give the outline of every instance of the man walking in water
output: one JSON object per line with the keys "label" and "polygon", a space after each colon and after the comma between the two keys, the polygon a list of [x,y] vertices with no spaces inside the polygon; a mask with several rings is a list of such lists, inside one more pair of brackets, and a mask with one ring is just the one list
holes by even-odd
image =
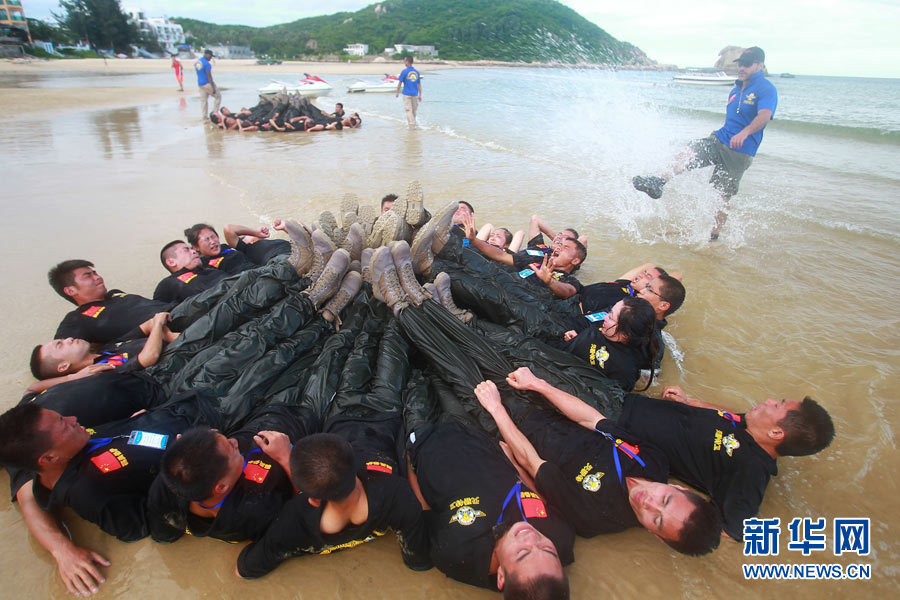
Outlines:
{"label": "man walking in water", "polygon": [[746,49],[734,62],[738,62],[738,79],[728,98],[725,125],[706,138],[692,141],[662,176],[638,176],[633,178],[634,187],[655,199],[660,198],[663,192],[663,187],[670,179],[686,170],[715,165],[710,181],[722,196],[723,205],[717,214],[715,226],[711,233],[711,241],[717,240],[721,229],[726,220],[729,198],[737,193],[740,180],[745,170],[750,166],[763,137],[763,129],[773,116],[777,105],[777,90],[765,77],[765,55],[762,49],[754,46]]}
{"label": "man walking in water", "polygon": [[221,95],[213,79],[209,59],[213,57],[213,52],[209,49],[205,49],[203,57],[196,61],[194,65],[198,81],[198,87],[200,92],[202,113],[204,121],[209,120],[208,99],[212,95],[215,99],[213,112],[218,112],[221,102]]}
{"label": "man walking in water", "polygon": [[413,62],[413,56],[407,56],[404,61],[405,67],[400,75],[396,92],[395,97],[400,95],[401,89],[404,96],[404,103],[408,124],[411,129],[415,127],[418,103],[422,101],[422,90],[420,73],[412,66]]}

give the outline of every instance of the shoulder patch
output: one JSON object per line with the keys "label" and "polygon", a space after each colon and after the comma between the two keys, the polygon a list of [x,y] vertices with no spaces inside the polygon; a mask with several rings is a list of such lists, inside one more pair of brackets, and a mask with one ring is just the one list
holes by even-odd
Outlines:
{"label": "shoulder patch", "polygon": [[91,458],[90,461],[103,473],[111,472],[122,468],[128,465],[128,461],[121,452],[113,448]]}
{"label": "shoulder patch", "polygon": [[248,462],[243,471],[244,478],[258,484],[263,484],[271,469],[271,464],[258,460],[253,460]]}
{"label": "shoulder patch", "polygon": [[209,261],[208,265],[213,268],[219,268],[220,264],[224,260],[224,256],[221,256],[216,258]]}
{"label": "shoulder patch", "polygon": [[378,461],[370,461],[366,463],[366,470],[371,471],[376,471],[391,474],[393,473],[393,467],[386,463]]}
{"label": "shoulder patch", "polygon": [[543,501],[541,497],[535,493],[522,491],[521,497],[523,516],[526,518],[546,518],[548,515]]}
{"label": "shoulder patch", "polygon": [[187,284],[198,276],[193,271],[189,271],[177,276],[178,280],[185,284]]}
{"label": "shoulder patch", "polygon": [[81,314],[90,318],[96,318],[105,310],[106,306],[92,306],[87,309],[81,313]]}

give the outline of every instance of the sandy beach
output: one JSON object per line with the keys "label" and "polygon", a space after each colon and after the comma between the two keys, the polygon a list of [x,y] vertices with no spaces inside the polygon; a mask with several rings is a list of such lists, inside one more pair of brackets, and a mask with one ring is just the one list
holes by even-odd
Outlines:
{"label": "sandy beach", "polygon": [[[854,130],[847,137],[799,126],[798,108],[826,96],[833,107],[846,95],[839,78],[821,78],[822,96],[805,77],[777,83],[785,104],[733,203],[726,232],[716,245],[707,242],[717,200],[702,171],[684,175],[656,202],[634,191],[630,176],[662,164],[679,141],[720,127],[724,90],[678,90],[668,74],[541,69],[471,68],[484,65],[423,63],[425,98],[419,112],[420,128],[407,130],[401,101],[390,94],[347,94],[346,83],[400,70],[399,62],[256,65],[254,61],[216,61],[213,71],[230,109],[254,102],[259,85],[305,72],[321,74],[336,90],[316,103],[324,108],[340,101],[365,117],[362,129],[296,135],[226,132],[202,125],[194,73],[185,73],[184,92],[179,93],[168,60],[0,61],[0,100],[11,115],[0,123],[0,141],[8,158],[0,211],[8,260],[0,300],[4,310],[0,381],[4,409],[16,403],[32,380],[27,358],[34,345],[48,340],[71,305],[49,290],[46,269],[65,258],[91,259],[111,289],[149,296],[164,274],[158,249],[193,223],[260,225],[281,217],[311,221],[351,191],[373,207],[386,192],[401,193],[411,179],[421,180],[429,210],[453,200],[470,199],[477,207],[477,221],[523,228],[535,212],[560,225],[574,225],[590,239],[588,259],[578,277],[583,282],[606,281],[649,260],[684,273],[689,298],[666,327],[668,353],[648,395],[659,395],[664,385],[679,385],[692,395],[743,412],[767,398],[812,396],[829,408],[839,431],[833,445],[818,456],[780,459],[760,515],[781,518],[782,556],[747,559],[739,543],[727,542],[702,560],[675,554],[642,529],[576,542],[576,563],[568,570],[574,597],[708,598],[723,589],[734,599],[786,594],[803,599],[895,597],[898,592],[897,491],[897,434],[898,322],[891,304],[900,280],[897,204],[883,200],[897,194],[896,144]],[[67,511],[62,514],[75,540],[112,560],[99,597],[145,599],[168,595],[190,598],[392,598],[439,600],[494,598],[498,595],[450,581],[437,570],[417,574],[403,567],[392,535],[334,556],[296,559],[259,581],[237,581],[232,572],[240,546],[187,537],[175,544],[120,543]],[[6,496],[0,499],[0,580],[8,597],[68,598],[51,556],[30,536],[18,507]],[[807,557],[786,549],[790,519],[804,516],[872,518],[872,555],[833,557],[831,547]],[[856,563],[872,565],[871,581],[747,581],[741,573],[742,563]],[[554,124],[546,115],[579,116],[578,124]],[[877,113],[857,94],[861,114]],[[872,98],[894,97],[877,87]],[[865,82],[843,82],[853,91]]]}

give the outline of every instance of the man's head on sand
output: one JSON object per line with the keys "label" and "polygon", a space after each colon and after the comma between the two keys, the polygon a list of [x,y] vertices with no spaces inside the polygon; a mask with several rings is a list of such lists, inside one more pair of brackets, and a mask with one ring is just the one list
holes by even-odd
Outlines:
{"label": "man's head on sand", "polygon": [[93,263],[80,259],[74,259],[61,262],[48,271],[48,280],[51,286],[60,296],[78,306],[90,302],[103,300],[108,292],[103,279],[95,270]]}
{"label": "man's head on sand", "polygon": [[495,544],[494,553],[499,563],[497,574],[497,586],[504,594],[504,598],[551,598],[568,597],[568,581],[562,567],[557,550],[552,541],[526,521],[520,521],[515,523],[501,535]]}
{"label": "man's head on sand", "polygon": [[173,240],[165,245],[160,252],[160,259],[162,264],[169,272],[174,273],[183,269],[197,269],[201,264],[201,258],[196,250],[183,241],[179,240]]}

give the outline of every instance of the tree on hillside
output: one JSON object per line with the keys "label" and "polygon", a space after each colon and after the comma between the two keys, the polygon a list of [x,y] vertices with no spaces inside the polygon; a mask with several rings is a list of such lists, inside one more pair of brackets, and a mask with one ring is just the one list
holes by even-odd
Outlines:
{"label": "tree on hillside", "polygon": [[60,0],[60,7],[64,10],[64,14],[52,14],[59,24],[75,38],[86,40],[92,48],[112,48],[117,52],[130,52],[129,45],[140,40],[137,28],[128,21],[117,0]]}

